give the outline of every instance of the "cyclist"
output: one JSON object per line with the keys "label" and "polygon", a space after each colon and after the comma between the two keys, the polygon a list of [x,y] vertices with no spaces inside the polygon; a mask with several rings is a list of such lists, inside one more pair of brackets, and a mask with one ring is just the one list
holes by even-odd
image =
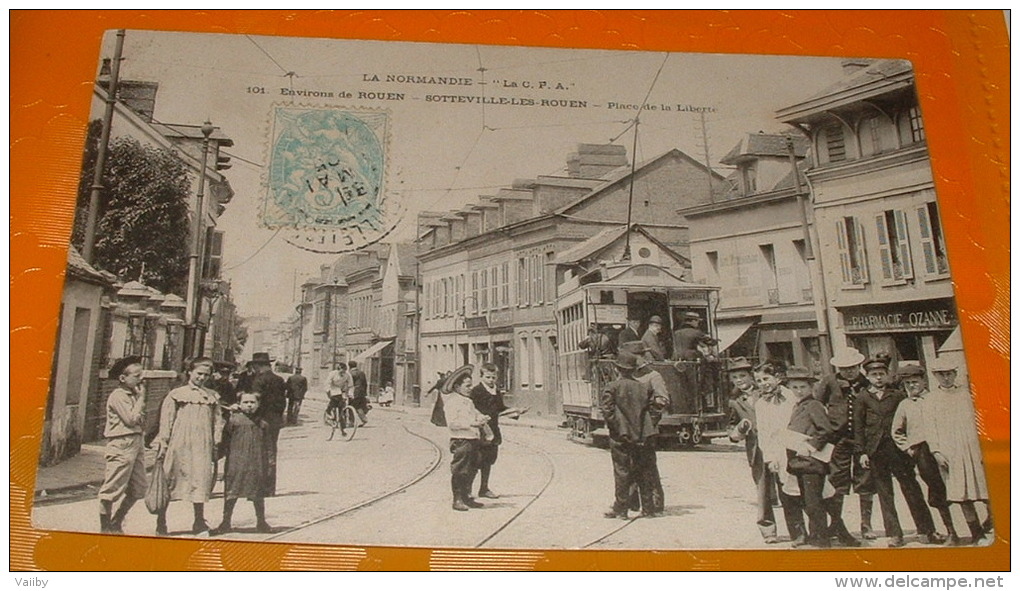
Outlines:
{"label": "cyclist", "polygon": [[[329,401],[327,408],[327,416],[335,416],[331,414],[335,409],[339,417],[339,412],[343,410],[347,403],[347,397],[352,385],[351,377],[347,370],[347,365],[341,362],[335,364],[333,369],[328,376],[327,382]],[[345,434],[345,426],[341,421],[340,426],[341,434]]]}

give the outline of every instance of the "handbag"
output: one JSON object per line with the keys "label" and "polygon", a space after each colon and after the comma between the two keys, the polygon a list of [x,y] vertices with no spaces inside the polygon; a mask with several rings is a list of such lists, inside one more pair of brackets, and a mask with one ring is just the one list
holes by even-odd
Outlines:
{"label": "handbag", "polygon": [[797,455],[792,455],[788,458],[787,467],[787,472],[794,475],[807,475],[811,474],[822,475],[828,474],[828,465],[817,458]]}
{"label": "handbag", "polygon": [[483,445],[487,445],[491,444],[494,440],[495,436],[493,431],[489,423],[484,423],[480,428],[480,440]]}
{"label": "handbag", "polygon": [[166,510],[170,500],[170,493],[168,479],[161,460],[157,460],[154,466],[151,478],[144,499],[145,505],[149,512],[153,514],[157,514]]}

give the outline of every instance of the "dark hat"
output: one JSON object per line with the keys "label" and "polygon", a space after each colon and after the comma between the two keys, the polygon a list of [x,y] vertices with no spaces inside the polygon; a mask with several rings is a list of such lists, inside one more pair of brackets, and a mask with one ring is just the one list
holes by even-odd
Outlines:
{"label": "dark hat", "polygon": [[698,342],[704,344],[712,346],[716,345],[719,341],[715,339],[708,335],[704,335],[698,339]]}
{"label": "dark hat", "polygon": [[909,377],[926,377],[926,371],[924,367],[916,363],[901,363],[898,368],[897,375],[902,378]]}
{"label": "dark hat", "polygon": [[268,352],[255,352],[252,357],[251,363],[256,364],[263,363],[267,364],[272,363],[272,359],[270,357]]}
{"label": "dark hat", "polygon": [[818,380],[808,368],[800,366],[790,366],[787,370],[785,375],[787,380],[804,380],[814,382]]}
{"label": "dark hat", "polygon": [[662,324],[662,319],[659,315],[654,315],[649,318],[648,323],[650,324],[655,323]]}
{"label": "dark hat", "polygon": [[613,363],[619,368],[624,369],[637,369],[639,360],[636,354],[625,351],[620,351]]}
{"label": "dark hat", "polygon": [[945,372],[956,371],[958,368],[958,364],[950,359],[948,356],[943,355],[943,356],[937,358],[929,364],[929,369],[933,372]]}
{"label": "dark hat", "polygon": [[109,375],[112,378],[119,378],[129,366],[142,363],[141,357],[137,356],[129,356],[116,360],[110,368]]}
{"label": "dark hat", "polygon": [[744,357],[735,357],[728,360],[726,367],[726,371],[729,372],[740,370],[744,370],[751,371],[753,368],[752,364]]}
{"label": "dark hat", "polygon": [[222,361],[214,361],[214,367],[216,371],[230,371],[235,368],[235,364],[230,362]]}
{"label": "dark hat", "polygon": [[462,366],[446,375],[443,379],[442,385],[440,387],[440,391],[445,394],[451,393],[455,381],[459,381],[460,377],[466,374],[469,375],[473,374],[474,366],[470,364]]}
{"label": "dark hat", "polygon": [[889,365],[888,358],[881,356],[877,356],[873,358],[868,360],[863,364],[863,368],[865,372],[869,371],[872,369],[877,369],[879,368],[889,370]]}
{"label": "dark hat", "polygon": [[848,347],[837,352],[830,360],[831,365],[838,368],[846,368],[858,366],[865,361],[865,357],[855,348]]}
{"label": "dark hat", "polygon": [[640,355],[647,352],[647,348],[643,341],[627,341],[629,342],[622,343],[619,348],[620,351],[630,353],[636,355]]}

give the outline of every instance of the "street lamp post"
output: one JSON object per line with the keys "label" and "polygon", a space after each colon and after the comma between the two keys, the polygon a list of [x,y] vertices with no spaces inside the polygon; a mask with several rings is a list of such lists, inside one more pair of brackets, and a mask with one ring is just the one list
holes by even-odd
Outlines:
{"label": "street lamp post", "polygon": [[333,288],[330,294],[330,305],[332,341],[332,361],[331,368],[335,368],[338,361],[337,358],[337,315],[337,296],[338,278],[334,277],[333,280]]}
{"label": "street lamp post", "polygon": [[200,302],[199,291],[199,258],[201,254],[202,242],[202,218],[204,214],[204,194],[210,138],[215,129],[210,122],[206,121],[201,128],[203,139],[202,157],[193,226],[192,245],[189,260],[189,269],[186,304],[185,333],[185,348],[186,356],[192,358],[198,354],[200,347],[198,340],[198,315]]}

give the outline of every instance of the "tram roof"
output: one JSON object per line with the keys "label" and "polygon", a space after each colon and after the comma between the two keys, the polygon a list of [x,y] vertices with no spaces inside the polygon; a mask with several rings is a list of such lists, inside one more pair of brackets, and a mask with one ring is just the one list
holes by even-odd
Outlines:
{"label": "tram roof", "polygon": [[583,285],[584,289],[629,288],[642,288],[718,290],[719,287],[685,281],[668,269],[655,265],[641,263],[643,264],[608,265],[602,270],[605,279]]}

